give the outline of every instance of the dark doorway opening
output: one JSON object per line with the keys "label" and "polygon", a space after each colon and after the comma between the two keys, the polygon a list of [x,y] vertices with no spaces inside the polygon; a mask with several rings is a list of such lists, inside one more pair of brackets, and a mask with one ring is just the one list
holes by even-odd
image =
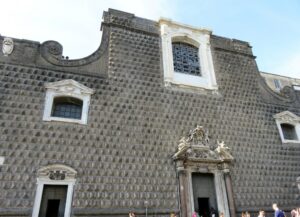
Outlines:
{"label": "dark doorway opening", "polygon": [[49,199],[47,205],[46,217],[58,217],[59,208],[60,200],[56,199]]}
{"label": "dark doorway opening", "polygon": [[42,197],[39,214],[39,217],[64,217],[66,201],[68,185],[44,185]]}
{"label": "dark doorway opening", "polygon": [[198,198],[198,205],[199,213],[199,217],[209,217],[210,215],[209,199],[210,198]]}
{"label": "dark doorway opening", "polygon": [[215,216],[217,216],[218,210],[216,198],[215,187],[214,179],[214,175],[209,173],[192,173],[193,198],[194,202],[194,211],[198,213],[200,217],[209,217],[213,215],[211,214],[215,214]]}

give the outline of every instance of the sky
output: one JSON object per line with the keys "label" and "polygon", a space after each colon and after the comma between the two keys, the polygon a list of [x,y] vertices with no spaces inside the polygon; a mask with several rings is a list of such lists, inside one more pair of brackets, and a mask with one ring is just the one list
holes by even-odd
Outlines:
{"label": "sky", "polygon": [[300,78],[300,0],[252,0],[248,1],[236,0],[25,0],[0,0],[1,7],[0,20],[0,35],[5,36],[42,42],[49,40],[55,40],[63,45],[63,54],[71,59],[86,57],[97,49],[101,40],[101,33],[100,28],[103,12],[111,8],[133,13],[137,16],[157,21],[161,17],[169,18],[175,21],[199,27],[203,27],[211,29],[215,35],[247,41],[252,47],[260,71]]}

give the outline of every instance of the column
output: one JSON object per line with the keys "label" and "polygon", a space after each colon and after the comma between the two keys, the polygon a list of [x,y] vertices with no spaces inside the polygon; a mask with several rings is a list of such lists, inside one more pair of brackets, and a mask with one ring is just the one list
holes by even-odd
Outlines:
{"label": "column", "polygon": [[224,213],[225,217],[230,217],[229,209],[228,204],[227,197],[226,188],[224,180],[224,176],[222,171],[217,171],[213,174],[215,174],[215,186],[217,201],[218,207],[218,211]]}
{"label": "column", "polygon": [[228,201],[229,205],[230,215],[232,217],[236,217],[236,212],[234,199],[233,194],[232,184],[231,177],[229,171],[224,174],[225,179],[225,183],[227,191]]}

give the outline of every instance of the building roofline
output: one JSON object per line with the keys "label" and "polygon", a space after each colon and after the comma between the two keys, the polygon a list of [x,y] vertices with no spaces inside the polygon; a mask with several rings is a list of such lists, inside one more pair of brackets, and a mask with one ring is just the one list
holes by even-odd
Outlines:
{"label": "building roofline", "polygon": [[300,78],[291,77],[277,74],[267,72],[259,71],[261,74],[271,75],[279,77],[288,78],[289,79],[300,80]]}

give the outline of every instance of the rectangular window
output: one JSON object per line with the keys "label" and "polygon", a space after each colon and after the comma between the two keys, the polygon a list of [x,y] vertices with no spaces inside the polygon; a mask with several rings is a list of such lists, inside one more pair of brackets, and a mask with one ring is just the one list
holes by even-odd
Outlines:
{"label": "rectangular window", "polygon": [[289,140],[298,140],[295,128],[296,127],[290,124],[286,124],[284,123],[282,124],[281,125],[282,130],[284,138],[284,139]]}
{"label": "rectangular window", "polygon": [[275,87],[277,90],[281,90],[281,84],[280,80],[274,79],[274,83]]}

